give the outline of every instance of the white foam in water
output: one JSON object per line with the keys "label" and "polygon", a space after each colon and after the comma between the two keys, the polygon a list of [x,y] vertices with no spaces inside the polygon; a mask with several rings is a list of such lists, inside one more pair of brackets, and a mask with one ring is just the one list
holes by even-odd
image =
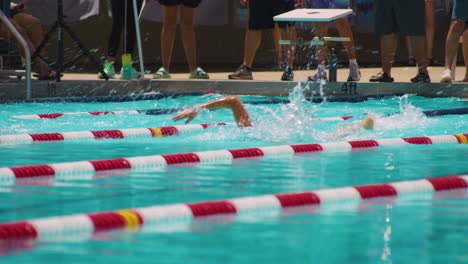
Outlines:
{"label": "white foam in water", "polygon": [[423,114],[422,110],[412,105],[408,101],[409,95],[405,95],[400,98],[399,107],[400,105],[400,113],[392,115],[388,117],[375,119],[375,126],[374,128],[378,134],[382,134],[385,132],[392,130],[398,135],[403,135],[409,131],[414,131],[419,133],[417,134],[424,134],[424,128],[433,123],[438,121],[430,119]]}
{"label": "white foam in water", "polygon": [[281,143],[295,141],[309,141],[316,140],[315,133],[316,129],[315,126],[319,121],[312,116],[320,109],[320,105],[310,103],[304,96],[304,89],[308,89],[308,86],[303,83],[299,82],[289,95],[289,103],[282,105],[275,111],[269,107],[259,106],[255,106],[258,113],[258,110],[266,113],[252,116],[255,129],[251,131],[250,136],[262,140],[266,140],[272,142],[277,142]]}

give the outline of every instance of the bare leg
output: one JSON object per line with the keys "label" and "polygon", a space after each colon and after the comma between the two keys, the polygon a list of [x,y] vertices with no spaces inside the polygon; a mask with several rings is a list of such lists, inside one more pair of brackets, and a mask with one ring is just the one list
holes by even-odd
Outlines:
{"label": "bare leg", "polygon": [[408,55],[410,57],[414,57],[414,53],[412,45],[412,43],[409,36],[406,36],[405,39],[407,45]]}
{"label": "bare leg", "polygon": [[177,20],[178,6],[168,6],[162,5],[163,15],[163,26],[161,34],[161,54],[163,67],[168,71],[170,71],[170,67],[175,36],[177,24]]}
{"label": "bare leg", "polygon": [[182,20],[181,24],[182,34],[183,45],[189,67],[189,71],[192,72],[197,68],[196,49],[196,40],[195,35],[194,28],[196,9],[182,6]]}
{"label": "bare leg", "polygon": [[450,28],[446,39],[445,52],[445,68],[447,69],[451,69],[452,62],[456,59],[455,56],[456,56],[459,43],[459,39],[463,32],[465,24],[465,22],[461,20],[455,19],[456,20],[452,20]]}
{"label": "bare leg", "polygon": [[[324,65],[327,57],[326,52],[326,47],[324,46],[316,46],[317,54],[317,59],[318,65]],[[317,24],[319,32],[318,33],[319,36],[321,37],[326,35],[328,31],[329,25],[329,23],[327,22],[318,22]]]}
{"label": "bare leg", "polygon": [[345,37],[350,39],[350,41],[346,41],[342,42],[347,52],[349,60],[356,59],[356,55],[354,43],[353,33],[347,18],[341,18],[334,21],[334,22],[338,30],[341,37]]}
{"label": "bare leg", "polygon": [[463,42],[462,46],[463,52],[464,61],[466,70],[464,80],[463,78],[463,82],[468,82],[468,29],[464,31],[462,37],[463,35]]}
{"label": "bare leg", "polygon": [[381,60],[383,72],[384,72],[389,76],[391,76],[391,70],[394,57],[395,51],[397,47],[397,36],[394,34],[387,34],[389,35],[384,35],[380,37],[380,38]]}
{"label": "bare leg", "polygon": [[[39,19],[29,14],[22,12],[17,14],[11,19],[14,21],[24,29],[35,48],[39,46],[43,39],[43,29]],[[45,56],[45,49],[41,50],[41,56]]]}
{"label": "bare leg", "polygon": [[[50,72],[49,66],[39,57],[36,57],[32,62],[32,70],[37,73],[41,76],[45,76],[49,74]],[[11,20],[11,22],[15,27],[19,33],[27,43],[30,53],[33,54],[36,50],[34,45],[29,36],[27,33],[26,29],[25,29],[16,23],[15,21]],[[10,38],[15,45],[18,49],[20,53],[20,55],[24,58],[25,55],[20,43],[13,37]]]}
{"label": "bare leg", "polygon": [[418,47],[418,48],[414,50],[414,52],[417,62],[418,70],[418,74],[419,72],[428,73],[427,70],[428,60],[426,56],[426,41],[425,36],[411,36],[409,37],[413,47]]}
{"label": "bare leg", "polygon": [[[286,45],[285,52],[285,60],[287,65],[293,67],[294,63],[295,50],[296,46],[296,45],[292,44],[294,45]],[[281,31],[283,38],[288,40],[295,41],[297,37],[296,29],[295,26],[289,26],[285,28],[280,29],[282,30]]]}
{"label": "bare leg", "polygon": [[430,59],[433,57],[433,46],[435,31],[435,1],[433,0],[426,0],[425,5],[425,25],[426,39],[427,55],[426,57]]}
{"label": "bare leg", "polygon": [[244,57],[243,64],[251,68],[253,63],[254,58],[257,50],[260,45],[262,38],[262,31],[260,30],[250,30],[248,29],[245,36],[244,46]]}
{"label": "bare leg", "polygon": [[275,27],[272,30],[273,40],[274,42],[275,52],[276,50],[278,68],[281,69],[282,67],[282,45],[278,44],[281,39],[281,32],[279,27],[277,23],[275,23]]}

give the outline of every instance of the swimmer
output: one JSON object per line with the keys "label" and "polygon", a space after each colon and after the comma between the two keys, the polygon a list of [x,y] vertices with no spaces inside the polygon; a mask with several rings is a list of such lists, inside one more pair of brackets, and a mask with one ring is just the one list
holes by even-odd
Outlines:
{"label": "swimmer", "polygon": [[[195,118],[201,109],[213,110],[214,109],[227,108],[232,110],[236,123],[240,127],[252,127],[252,124],[249,118],[249,115],[241,101],[238,96],[229,96],[217,99],[204,103],[195,106],[189,109],[185,110],[179,114],[172,118],[172,120],[177,121],[184,119],[186,119],[185,124],[187,124]],[[374,118],[370,116],[366,116],[365,118],[358,123],[350,124],[346,126],[340,128],[335,132],[341,136],[356,132],[357,131],[362,128],[368,130],[373,129],[374,123]]]}

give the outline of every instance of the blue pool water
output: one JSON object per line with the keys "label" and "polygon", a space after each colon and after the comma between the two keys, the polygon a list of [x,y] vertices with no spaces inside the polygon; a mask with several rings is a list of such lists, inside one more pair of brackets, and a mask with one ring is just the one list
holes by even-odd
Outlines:
{"label": "blue pool water", "polygon": [[[467,263],[468,199],[465,190],[438,194],[373,200],[357,204],[346,203],[324,208],[308,207],[282,211],[279,216],[265,212],[235,221],[221,218],[199,220],[188,223],[173,223],[166,226],[149,226],[138,232],[123,231],[99,234],[89,240],[64,240],[24,247],[3,247],[0,262],[10,263],[14,261],[41,263],[111,263],[182,263],[301,263],[308,262],[331,263],[419,263],[438,262]],[[19,180],[12,186],[0,186],[0,222],[52,216],[198,201],[386,182],[468,173],[467,165],[468,145],[410,145],[403,147],[383,147],[346,153],[327,153],[299,155],[285,159],[241,159],[232,164],[188,165],[174,166],[161,171],[138,172],[116,171],[99,173],[91,178],[58,180],[48,178]],[[352,134],[340,140],[368,139],[455,134],[468,132],[467,116],[457,115],[428,118],[420,113],[424,110],[468,107],[468,101],[456,98],[431,99],[413,96],[355,103],[335,103],[309,104],[297,93],[292,93],[290,105],[246,105],[256,128],[214,127],[187,136],[143,139],[76,141],[0,146],[0,167],[136,156],[251,147],[337,141],[329,135],[337,128],[370,114],[383,117],[377,118],[375,130]],[[171,115],[83,115],[65,116],[55,119],[22,120],[8,117],[14,115],[86,111],[105,111],[188,107],[220,96],[220,95],[119,103],[72,103],[0,105],[0,135],[133,128],[156,127],[178,124],[170,120]],[[225,109],[201,114],[191,123],[233,122],[232,114]],[[347,121],[316,122],[312,117],[351,116],[358,117]],[[270,98],[242,97],[243,101],[267,100]]]}

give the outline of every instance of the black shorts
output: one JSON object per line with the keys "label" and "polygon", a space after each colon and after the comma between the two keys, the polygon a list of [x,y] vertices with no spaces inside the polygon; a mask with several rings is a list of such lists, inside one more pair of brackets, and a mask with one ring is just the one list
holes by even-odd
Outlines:
{"label": "black shorts", "polygon": [[[249,0],[249,30],[257,30],[270,29],[274,27],[273,17],[282,13],[290,11],[294,9],[294,0]],[[294,22],[278,22],[279,26],[283,28],[285,27],[294,25]]]}
{"label": "black shorts", "polygon": [[374,4],[375,10],[375,18],[374,25],[376,35],[385,35],[394,33],[406,36],[421,36],[425,35],[425,0],[375,0]]}
{"label": "black shorts", "polygon": [[194,8],[198,7],[202,0],[158,0],[158,1],[161,5],[168,6],[172,6],[183,5],[187,7]]}

